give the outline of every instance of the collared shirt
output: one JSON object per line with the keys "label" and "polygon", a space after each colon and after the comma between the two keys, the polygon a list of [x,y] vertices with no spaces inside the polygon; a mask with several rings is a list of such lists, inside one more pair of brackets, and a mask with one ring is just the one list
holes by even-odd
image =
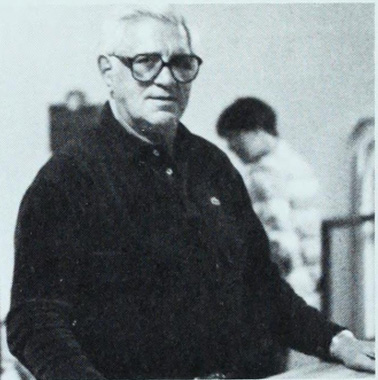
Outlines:
{"label": "collared shirt", "polygon": [[113,117],[108,104],[104,110],[101,122],[92,132],[62,149],[42,168],[23,199],[17,224],[15,273],[12,294],[12,307],[8,319],[8,340],[11,350],[38,379],[56,379],[193,378],[218,373],[234,378],[249,378],[266,376],[271,373],[272,353],[280,343],[309,353],[327,357],[330,340],[342,328],[328,322],[315,310],[307,306],[280,277],[277,268],[269,261],[269,244],[265,233],[251,206],[243,181],[224,153],[208,142],[190,133],[183,125],[179,125],[173,155],[166,153],[163,147],[151,145],[129,134]]}

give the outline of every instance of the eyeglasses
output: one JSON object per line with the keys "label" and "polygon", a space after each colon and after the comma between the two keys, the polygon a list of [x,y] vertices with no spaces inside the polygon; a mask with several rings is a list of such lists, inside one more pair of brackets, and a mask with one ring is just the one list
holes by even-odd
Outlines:
{"label": "eyeglasses", "polygon": [[109,54],[119,59],[124,65],[130,69],[134,79],[141,82],[151,82],[156,78],[165,66],[169,69],[171,74],[176,81],[180,83],[188,83],[194,80],[199,72],[199,68],[202,63],[202,59],[196,55],[190,54],[181,54],[172,56],[168,62],[163,61],[162,56],[156,53],[151,54],[139,54],[134,57],[124,57],[114,54]]}

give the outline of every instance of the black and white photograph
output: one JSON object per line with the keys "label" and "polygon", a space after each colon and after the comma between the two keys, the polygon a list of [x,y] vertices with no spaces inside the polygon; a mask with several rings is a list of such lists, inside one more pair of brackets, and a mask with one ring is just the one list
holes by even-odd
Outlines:
{"label": "black and white photograph", "polygon": [[375,2],[216,2],[188,3],[79,1],[75,2],[28,0],[0,3],[0,116],[2,121],[0,145],[1,180],[0,227],[0,380],[233,379],[375,378]]}

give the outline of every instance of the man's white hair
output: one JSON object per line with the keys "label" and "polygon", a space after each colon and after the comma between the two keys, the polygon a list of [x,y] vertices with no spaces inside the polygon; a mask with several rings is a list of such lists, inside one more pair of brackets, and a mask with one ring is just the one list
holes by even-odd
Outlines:
{"label": "man's white hair", "polygon": [[191,36],[185,20],[183,16],[177,12],[175,8],[171,5],[142,5],[113,6],[103,24],[101,37],[98,52],[99,55],[116,53],[125,37],[125,28],[134,22],[147,18],[158,20],[166,23],[170,23],[182,28],[187,37],[190,49],[191,47]]}

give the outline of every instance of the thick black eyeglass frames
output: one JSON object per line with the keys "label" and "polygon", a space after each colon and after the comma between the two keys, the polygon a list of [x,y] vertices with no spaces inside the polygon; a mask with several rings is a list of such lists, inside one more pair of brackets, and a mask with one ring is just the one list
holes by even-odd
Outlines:
{"label": "thick black eyeglass frames", "polygon": [[163,61],[162,56],[156,53],[150,54],[139,54],[134,57],[125,57],[114,54],[109,54],[119,59],[124,65],[130,69],[134,79],[141,82],[151,82],[156,78],[165,66],[169,69],[174,79],[180,83],[188,83],[194,80],[199,72],[199,68],[202,63],[202,59],[194,54],[180,54],[172,56],[168,62]]}

